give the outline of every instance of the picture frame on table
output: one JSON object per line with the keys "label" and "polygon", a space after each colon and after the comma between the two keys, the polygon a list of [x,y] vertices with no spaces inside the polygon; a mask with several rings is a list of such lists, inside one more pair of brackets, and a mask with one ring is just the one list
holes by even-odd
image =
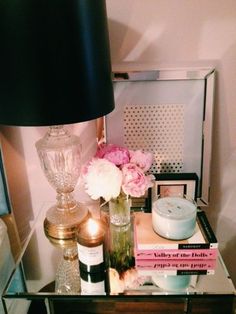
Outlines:
{"label": "picture frame on table", "polygon": [[149,188],[142,197],[131,197],[131,209],[134,211],[140,211],[147,212],[151,212],[151,188]]}
{"label": "picture frame on table", "polygon": [[151,196],[152,202],[156,200],[158,196],[164,197],[167,196],[178,196],[182,197],[185,195],[192,199],[196,201],[197,200],[198,182],[198,177],[196,173],[161,173],[157,174],[154,174],[155,178],[155,182],[151,192]]}

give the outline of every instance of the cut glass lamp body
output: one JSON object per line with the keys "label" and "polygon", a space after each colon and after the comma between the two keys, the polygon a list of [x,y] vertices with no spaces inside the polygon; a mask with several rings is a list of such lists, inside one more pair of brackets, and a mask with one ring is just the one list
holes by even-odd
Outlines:
{"label": "cut glass lamp body", "polygon": [[73,192],[79,178],[81,166],[81,146],[79,137],[70,134],[65,130],[63,126],[51,126],[45,136],[36,143],[37,150],[40,160],[42,168],[49,182],[57,193],[57,201],[55,205],[48,209],[44,223],[44,230],[47,237],[52,244],[63,249],[63,255],[57,269],[55,283],[55,289],[57,293],[73,294],[80,292],[80,277],[78,265],[78,256],[76,246],[76,233],[81,222],[85,220],[89,214],[87,209],[79,206],[73,196]]}
{"label": "cut glass lamp body", "polygon": [[36,143],[37,150],[40,160],[42,168],[49,182],[56,191],[57,193],[57,202],[55,205],[48,209],[44,223],[45,234],[54,245],[58,245],[62,247],[73,245],[75,238],[75,233],[80,223],[88,217],[88,210],[83,207],[80,207],[73,196],[73,192],[79,178],[81,166],[81,146],[79,137],[72,135],[62,126],[51,126],[45,136]]}

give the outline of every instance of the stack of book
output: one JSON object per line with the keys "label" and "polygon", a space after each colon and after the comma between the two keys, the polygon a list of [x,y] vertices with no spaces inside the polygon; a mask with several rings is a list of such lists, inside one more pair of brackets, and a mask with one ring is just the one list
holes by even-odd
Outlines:
{"label": "stack of book", "polygon": [[193,275],[204,274],[214,274],[215,270],[218,251],[218,242],[208,221],[204,211],[199,210],[197,213],[197,221],[195,231],[192,237],[184,240],[170,240],[162,237],[155,233],[152,227],[152,214],[140,212],[135,213],[134,226],[134,236],[135,246],[134,244],[136,269],[146,273],[150,270],[162,274],[178,275],[189,274]]}

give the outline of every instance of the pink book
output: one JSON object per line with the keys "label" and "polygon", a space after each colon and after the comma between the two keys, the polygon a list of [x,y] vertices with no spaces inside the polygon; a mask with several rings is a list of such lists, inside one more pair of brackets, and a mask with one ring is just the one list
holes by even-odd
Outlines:
{"label": "pink book", "polygon": [[199,211],[197,215],[197,224],[193,236],[184,240],[169,240],[158,235],[152,228],[152,218],[151,213],[147,213],[139,212],[135,213],[134,226],[134,239],[135,243],[134,248],[136,259],[152,259],[150,260],[161,259],[166,260],[175,259],[209,260],[216,259],[218,252],[218,243],[206,217],[204,211]]}
{"label": "pink book", "polygon": [[159,273],[164,273],[179,274],[183,273],[202,274],[213,274],[215,271],[216,265],[216,261],[215,259],[209,260],[151,260],[147,259],[145,260],[136,260],[136,262],[135,266],[138,271],[147,271],[152,270]]}

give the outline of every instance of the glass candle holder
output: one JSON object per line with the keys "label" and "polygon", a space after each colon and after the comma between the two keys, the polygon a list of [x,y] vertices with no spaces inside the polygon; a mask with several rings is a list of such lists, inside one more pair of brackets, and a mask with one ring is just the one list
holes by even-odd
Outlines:
{"label": "glass candle holder", "polygon": [[90,272],[92,273],[104,271],[105,267],[105,240],[106,226],[101,220],[97,219],[89,218],[88,220],[80,225],[77,235],[77,244],[79,259],[79,266],[81,271],[86,272]]}
{"label": "glass candle holder", "polygon": [[154,231],[163,237],[168,239],[179,240],[186,239],[192,236],[194,232],[196,224],[196,220],[197,206],[195,202],[191,199],[185,196],[181,197],[175,196],[177,197],[160,197],[153,203],[152,210],[152,224]]}

